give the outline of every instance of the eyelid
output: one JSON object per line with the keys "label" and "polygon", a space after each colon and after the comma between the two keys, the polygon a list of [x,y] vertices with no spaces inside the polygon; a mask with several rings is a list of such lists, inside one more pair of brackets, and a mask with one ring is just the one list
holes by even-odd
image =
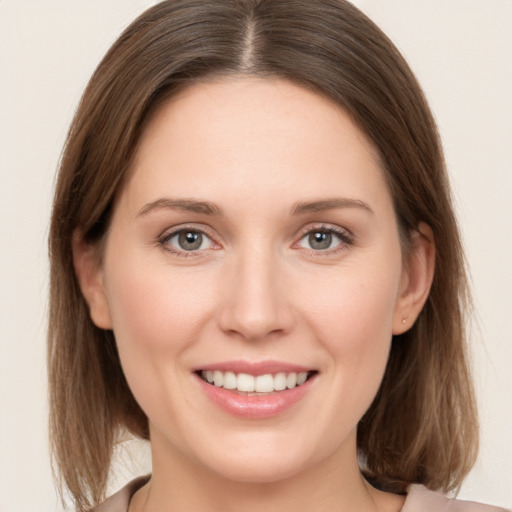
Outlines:
{"label": "eyelid", "polygon": [[339,226],[340,225],[323,222],[319,222],[317,223],[313,222],[306,225],[299,230],[296,236],[297,238],[301,238],[305,235],[315,231],[323,231],[332,232],[339,235],[352,240],[355,238],[354,235],[348,228]]}
{"label": "eyelid", "polygon": [[[180,225],[174,226],[163,231],[157,238],[156,243],[165,250],[175,255],[187,257],[196,257],[209,250],[218,250],[221,246],[217,241],[215,236],[212,234],[210,229],[205,228],[205,226],[198,227],[197,225],[191,224]],[[208,238],[214,247],[192,251],[188,251],[177,248],[168,244],[171,239],[184,231],[191,231],[199,233]]]}
{"label": "eyelid", "polygon": [[[355,238],[352,232],[346,228],[331,224],[323,223],[316,224],[309,224],[300,230],[297,235],[297,241],[292,246],[292,247],[306,250],[315,255],[322,256],[327,256],[345,249],[349,246],[353,245],[355,241]],[[322,250],[317,250],[300,247],[298,245],[304,238],[312,233],[321,231],[327,232],[336,236],[340,239],[340,243],[334,248]]]}
{"label": "eyelid", "polygon": [[[217,237],[213,234],[211,229],[203,225],[199,226],[192,223],[174,226],[163,231],[157,238],[156,243],[165,250],[178,256],[191,257],[199,257],[207,251],[222,249],[221,244],[217,241]],[[295,238],[296,241],[292,244],[292,248],[306,250],[318,256],[326,256],[345,249],[349,246],[354,244],[355,238],[352,232],[346,228],[333,224],[329,224],[324,222],[310,224],[300,229]],[[189,251],[183,250],[170,245],[168,241],[180,233],[188,230],[200,233],[208,238],[211,242],[213,246],[206,249],[201,249]],[[315,231],[322,231],[330,233],[339,238],[340,242],[336,247],[329,249],[319,250],[304,248],[298,245],[305,237]]]}

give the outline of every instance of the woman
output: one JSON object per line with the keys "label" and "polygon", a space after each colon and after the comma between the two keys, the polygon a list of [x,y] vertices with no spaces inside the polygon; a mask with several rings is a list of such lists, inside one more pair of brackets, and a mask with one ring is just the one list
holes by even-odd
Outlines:
{"label": "woman", "polygon": [[[124,430],[151,441],[153,476],[132,483],[98,510],[289,510],[444,510],[448,501],[434,492],[457,489],[476,456],[477,422],[464,348],[464,311],[467,295],[462,252],[435,125],[418,84],[398,52],[377,27],[349,3],[337,0],[197,1],[165,1],[145,13],[128,28],[111,49],[90,81],[70,131],[57,185],[50,238],[52,269],[49,345],[52,435],[55,457],[65,483],[81,511],[103,500],[114,442]],[[492,508],[452,501],[447,510],[488,510]]]}

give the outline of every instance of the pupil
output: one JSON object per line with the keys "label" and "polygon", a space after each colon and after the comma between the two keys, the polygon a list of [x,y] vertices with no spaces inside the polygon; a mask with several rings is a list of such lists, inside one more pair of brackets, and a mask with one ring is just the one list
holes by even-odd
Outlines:
{"label": "pupil", "polygon": [[331,244],[332,240],[332,234],[327,232],[316,232],[309,235],[309,240],[310,246],[314,249],[319,250],[323,250],[329,248]]}
{"label": "pupil", "polygon": [[195,232],[182,232],[179,236],[179,244],[181,248],[188,251],[193,250],[199,249],[202,243],[202,234]]}

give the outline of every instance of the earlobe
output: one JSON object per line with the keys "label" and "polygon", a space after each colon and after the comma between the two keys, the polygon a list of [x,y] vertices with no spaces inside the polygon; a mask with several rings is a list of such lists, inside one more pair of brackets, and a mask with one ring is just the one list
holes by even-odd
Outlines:
{"label": "earlobe", "polygon": [[393,324],[393,335],[399,335],[411,328],[422,309],[428,297],[434,276],[435,266],[435,242],[432,230],[426,223],[420,223],[417,230],[411,237],[411,246],[406,265],[404,266],[401,286],[395,309]]}
{"label": "earlobe", "polygon": [[98,248],[87,242],[83,239],[81,232],[75,231],[72,242],[73,260],[75,271],[81,291],[88,305],[91,319],[96,326],[103,329],[112,329],[112,322],[107,299],[105,293],[103,279],[103,272],[99,261],[98,252]]}

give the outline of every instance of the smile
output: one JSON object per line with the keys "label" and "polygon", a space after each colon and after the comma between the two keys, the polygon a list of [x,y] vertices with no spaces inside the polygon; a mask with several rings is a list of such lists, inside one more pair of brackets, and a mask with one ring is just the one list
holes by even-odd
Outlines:
{"label": "smile", "polygon": [[198,373],[204,381],[216,387],[221,388],[242,394],[251,394],[256,396],[293,389],[304,384],[308,379],[316,373],[315,371],[307,372],[280,372],[275,374],[269,373],[257,376],[246,373],[236,373],[229,371],[224,372],[219,370],[203,370]]}
{"label": "smile", "polygon": [[251,420],[258,420],[269,419],[284,413],[303,400],[312,390],[319,379],[319,371],[298,365],[268,361],[259,363],[243,361],[232,361],[208,365],[198,368],[193,372],[200,389],[211,404],[232,415]]}

